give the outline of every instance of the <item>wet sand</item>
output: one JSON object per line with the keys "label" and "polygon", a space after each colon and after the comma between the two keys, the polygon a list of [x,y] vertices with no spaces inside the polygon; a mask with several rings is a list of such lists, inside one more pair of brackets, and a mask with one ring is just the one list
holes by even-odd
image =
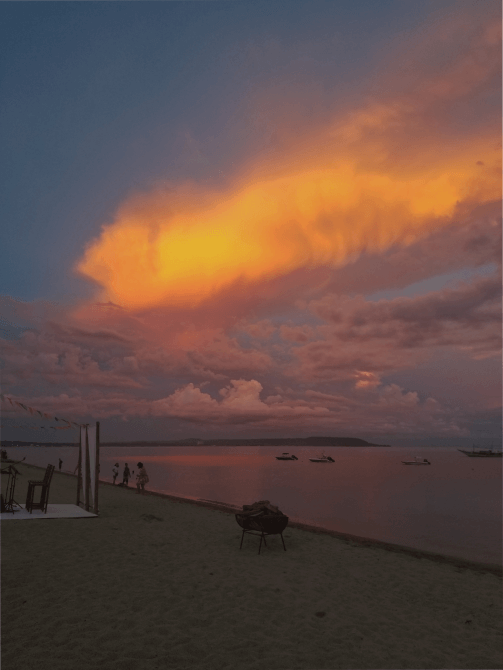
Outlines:
{"label": "wet sand", "polygon": [[[501,594],[501,567],[476,564],[294,524],[284,531],[286,553],[278,536],[270,537],[258,556],[258,538],[246,535],[240,552],[241,531],[229,508],[208,502],[195,502],[160,494],[136,495],[132,487],[128,490],[105,483],[100,486],[100,514],[99,518],[10,521],[2,526],[2,670],[53,669],[162,669],[249,670],[364,668],[503,669],[503,625]],[[50,503],[75,503],[76,478],[56,472],[51,489]],[[43,469],[21,464],[16,490],[18,502],[25,501],[28,478],[39,479]]]}

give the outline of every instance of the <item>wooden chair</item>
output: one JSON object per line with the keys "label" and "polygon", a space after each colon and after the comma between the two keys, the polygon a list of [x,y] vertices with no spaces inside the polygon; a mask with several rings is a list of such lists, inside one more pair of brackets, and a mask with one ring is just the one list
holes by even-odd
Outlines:
{"label": "wooden chair", "polygon": [[[55,466],[49,464],[46,469],[44,479],[40,481],[29,480],[28,492],[26,502],[26,510],[32,513],[32,509],[40,509],[45,513],[47,513],[47,508],[50,485],[55,468]],[[35,491],[37,486],[41,486],[40,501],[38,502],[34,502],[34,497]]]}
{"label": "wooden chair", "polygon": [[236,520],[243,530],[241,539],[240,550],[242,546],[245,533],[260,536],[259,553],[260,555],[262,540],[267,547],[265,537],[271,535],[280,534],[285,552],[286,548],[282,533],[288,524],[289,518],[285,515],[264,515],[250,516],[235,514]]}

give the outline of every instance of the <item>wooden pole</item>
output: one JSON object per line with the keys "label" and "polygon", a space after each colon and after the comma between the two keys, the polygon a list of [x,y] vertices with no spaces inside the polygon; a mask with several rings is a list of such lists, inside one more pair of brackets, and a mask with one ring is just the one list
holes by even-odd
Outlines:
{"label": "wooden pole", "polygon": [[85,485],[85,489],[84,494],[85,498],[85,507],[86,511],[89,511],[89,499],[90,477],[89,449],[88,432],[88,423],[86,426],[86,436],[85,440],[86,444],[85,443],[86,453],[86,462]]}
{"label": "wooden pole", "polygon": [[99,513],[98,506],[98,498],[99,478],[100,464],[99,466],[100,436],[100,424],[97,420],[96,425],[96,441],[95,464],[95,480],[94,503],[94,513],[97,514]]}
{"label": "wooden pole", "polygon": [[78,466],[77,489],[77,494],[76,505],[79,506],[80,502],[80,490],[82,482],[82,432],[79,426],[79,455]]}

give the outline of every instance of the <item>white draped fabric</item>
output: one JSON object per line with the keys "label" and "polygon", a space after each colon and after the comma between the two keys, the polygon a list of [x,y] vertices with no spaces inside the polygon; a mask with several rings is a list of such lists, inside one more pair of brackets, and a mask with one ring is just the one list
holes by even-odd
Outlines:
{"label": "white draped fabric", "polygon": [[[89,505],[93,507],[95,498],[95,491],[97,483],[96,478],[96,425],[92,426],[81,426],[81,462],[82,484],[82,492],[81,503],[85,503],[85,493],[89,488]],[[87,467],[87,459],[89,459],[89,474]],[[86,434],[88,447],[86,450]]]}
{"label": "white draped fabric", "polygon": [[83,491],[85,491],[85,481],[87,468],[86,467],[86,460],[87,456],[86,445],[86,426],[81,426],[80,430],[81,458],[82,487]]}
{"label": "white draped fabric", "polygon": [[96,482],[95,472],[96,466],[96,426],[89,426],[88,429],[89,458],[90,474],[91,494],[90,503],[94,505],[94,497]]}

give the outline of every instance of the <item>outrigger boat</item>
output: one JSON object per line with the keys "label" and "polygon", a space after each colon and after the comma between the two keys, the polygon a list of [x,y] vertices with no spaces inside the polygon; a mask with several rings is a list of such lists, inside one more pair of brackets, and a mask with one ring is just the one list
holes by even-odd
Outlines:
{"label": "outrigger boat", "polygon": [[289,455],[289,453],[287,452],[283,452],[282,456],[276,456],[276,459],[279,460],[298,460],[298,458],[294,455]]}
{"label": "outrigger boat", "polygon": [[492,448],[488,450],[480,450],[482,449],[475,450],[475,446],[474,444],[471,452],[466,450],[459,449],[457,450],[465,454],[470,457],[502,457],[503,453],[502,451],[494,451]]}
{"label": "outrigger boat", "polygon": [[410,465],[431,465],[431,462],[426,459],[421,460],[417,457],[416,456],[414,461],[402,461],[403,464]]}
{"label": "outrigger boat", "polygon": [[25,455],[21,460],[19,460],[15,461],[7,457],[6,454],[4,457],[5,451],[2,455],[0,463],[4,463],[13,464],[11,465],[19,464],[25,461],[26,457]]}
{"label": "outrigger boat", "polygon": [[309,458],[309,461],[313,462],[322,463],[334,463],[335,461],[332,457],[322,454],[321,456],[314,458]]}

